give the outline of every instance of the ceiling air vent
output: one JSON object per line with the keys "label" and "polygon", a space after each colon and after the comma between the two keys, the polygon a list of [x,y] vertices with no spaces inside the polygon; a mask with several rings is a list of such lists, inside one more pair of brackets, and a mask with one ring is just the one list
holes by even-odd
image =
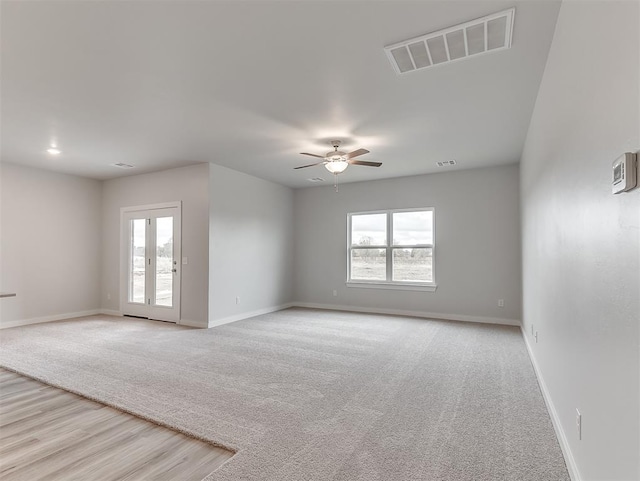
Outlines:
{"label": "ceiling air vent", "polygon": [[456,165],[456,161],[454,160],[450,160],[446,161],[438,161],[437,164],[439,167],[452,166]]}
{"label": "ceiling air vent", "polygon": [[314,177],[316,178],[312,178],[306,179],[310,182],[315,183],[324,182],[325,180],[325,179],[318,177]]}
{"label": "ceiling air vent", "polygon": [[385,52],[397,74],[401,74],[467,58],[474,55],[507,49],[511,47],[515,8],[511,8],[485,17],[464,23],[385,47]]}
{"label": "ceiling air vent", "polygon": [[112,165],[112,166],[124,169],[129,169],[134,168],[134,166],[129,164],[123,163],[115,163],[110,165]]}

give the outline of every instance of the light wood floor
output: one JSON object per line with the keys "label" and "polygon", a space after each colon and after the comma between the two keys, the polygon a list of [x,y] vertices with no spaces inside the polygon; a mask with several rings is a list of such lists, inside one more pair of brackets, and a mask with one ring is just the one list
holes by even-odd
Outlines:
{"label": "light wood floor", "polygon": [[188,437],[182,434],[62,390],[41,383],[0,368],[0,477],[3,481],[24,480],[94,480],[200,480],[213,471],[232,456],[231,452]]}

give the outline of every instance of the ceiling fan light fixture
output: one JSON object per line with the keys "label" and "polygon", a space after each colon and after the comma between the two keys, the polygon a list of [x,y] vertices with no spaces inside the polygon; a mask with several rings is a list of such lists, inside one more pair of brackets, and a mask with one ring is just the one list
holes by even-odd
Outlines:
{"label": "ceiling fan light fixture", "polygon": [[345,171],[349,164],[347,161],[341,158],[338,160],[331,160],[325,164],[325,168],[330,172],[334,174],[339,174]]}
{"label": "ceiling fan light fixture", "polygon": [[324,165],[327,170],[334,175],[335,186],[337,192],[337,176],[345,171],[350,164],[362,166],[380,167],[383,163],[379,162],[373,162],[354,160],[353,159],[362,155],[369,153],[368,149],[361,148],[348,153],[338,150],[341,143],[339,140],[332,140],[331,145],[335,150],[328,152],[324,155],[302,152],[301,155],[307,155],[321,160],[312,164],[295,167],[293,169],[300,169]]}

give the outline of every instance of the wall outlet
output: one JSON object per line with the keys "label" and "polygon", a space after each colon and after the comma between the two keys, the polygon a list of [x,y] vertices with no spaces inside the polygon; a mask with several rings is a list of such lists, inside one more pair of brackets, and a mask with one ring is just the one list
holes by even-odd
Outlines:
{"label": "wall outlet", "polygon": [[111,294],[109,293],[107,293],[107,300],[111,300]]}
{"label": "wall outlet", "polygon": [[504,299],[499,299],[498,302],[498,307],[504,307]]}
{"label": "wall outlet", "polygon": [[338,296],[338,293],[336,289],[334,289],[333,292],[333,296],[336,297]]}
{"label": "wall outlet", "polygon": [[581,428],[581,414],[577,408],[576,409],[576,426],[578,438],[580,440],[582,439]]}
{"label": "wall outlet", "polygon": [[236,305],[240,304],[240,297],[238,296],[236,296],[235,301]]}

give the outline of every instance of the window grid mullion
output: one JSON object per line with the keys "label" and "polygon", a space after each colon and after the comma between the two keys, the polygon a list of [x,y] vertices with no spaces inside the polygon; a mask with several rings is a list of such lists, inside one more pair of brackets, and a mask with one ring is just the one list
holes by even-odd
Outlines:
{"label": "window grid mullion", "polygon": [[397,249],[399,248],[404,249],[423,248],[433,248],[433,244],[418,244],[414,245],[394,245],[390,247]]}
{"label": "window grid mullion", "polygon": [[[386,282],[390,284],[411,284],[411,282],[403,281],[398,282],[393,280],[393,255],[394,249],[432,249],[432,258],[435,243],[428,244],[406,245],[394,245],[393,238],[393,213],[397,211],[400,212],[418,212],[424,210],[429,210],[433,211],[432,207],[431,209],[406,209],[379,211],[365,214],[386,214],[386,225],[387,233],[386,244],[382,245],[369,245],[363,246],[357,245],[353,245],[352,234],[353,227],[352,222],[352,214],[348,214],[348,239],[349,241],[347,266],[348,264],[348,280],[351,281],[351,267],[352,253],[354,249],[385,249],[386,259]],[[432,226],[436,223],[433,221]]]}
{"label": "window grid mullion", "polygon": [[393,267],[392,257],[393,251],[392,247],[393,243],[393,214],[389,211],[386,213],[387,217],[387,237],[386,260],[386,278],[387,282],[393,282],[393,275],[392,271]]}

